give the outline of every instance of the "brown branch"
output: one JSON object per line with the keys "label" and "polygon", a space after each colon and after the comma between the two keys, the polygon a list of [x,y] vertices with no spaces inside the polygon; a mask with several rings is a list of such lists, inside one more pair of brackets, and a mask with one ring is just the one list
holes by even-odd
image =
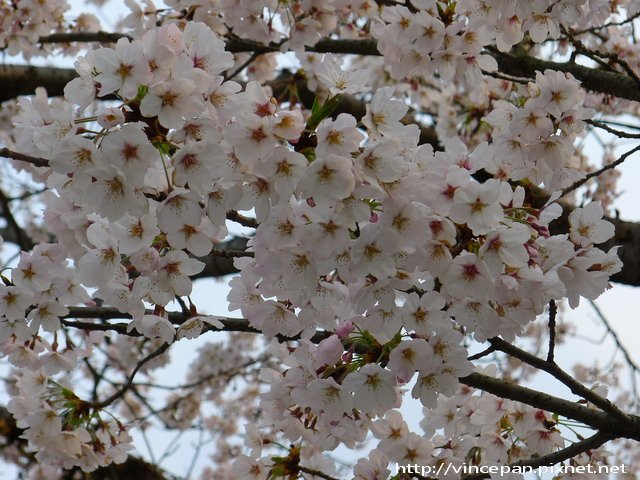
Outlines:
{"label": "brown branch", "polygon": [[239,272],[238,269],[234,266],[233,261],[235,257],[223,254],[225,250],[240,252],[244,252],[248,241],[247,237],[234,237],[224,242],[216,244],[214,251],[205,257],[199,257],[198,259],[206,264],[203,271],[191,277],[193,279],[219,277]]}
{"label": "brown branch", "polygon": [[[572,378],[558,367],[519,349],[500,339],[491,339],[497,349],[521,359],[526,359],[529,364],[548,372],[570,388],[574,393],[586,399],[604,411],[591,408],[528,388],[509,383],[483,374],[475,373],[459,379],[461,383],[492,393],[501,397],[514,400],[582,422],[594,428],[616,436],[640,440],[640,417],[628,415]],[[103,307],[72,307],[69,316],[100,318],[127,318],[127,314],[122,314],[115,309]],[[224,319],[224,331],[235,331],[259,333],[259,331],[249,326],[248,321],[243,319]],[[324,331],[319,331],[312,337],[311,342],[318,343],[332,333]],[[171,312],[168,317],[179,320],[185,317],[181,313]],[[299,336],[279,338],[283,341],[298,340]],[[88,324],[89,326],[96,325],[100,328],[105,326],[98,324]],[[125,324],[119,324],[121,329]]]}
{"label": "brown branch", "polygon": [[239,74],[252,63],[257,59],[260,54],[254,51],[247,60],[240,65],[232,72],[223,76],[225,81],[231,80]]}
{"label": "brown branch", "polygon": [[640,12],[635,14],[622,21],[614,22],[609,22],[602,25],[592,27],[582,30],[572,32],[574,36],[586,33],[593,33],[598,30],[604,29],[615,26],[622,26],[633,21],[634,20],[640,17]]}
{"label": "brown branch", "polygon": [[[69,313],[62,319],[79,318],[92,318],[104,320],[117,319],[132,319],[131,315],[121,312],[115,308],[109,307],[69,307]],[[97,324],[86,322],[73,322],[64,320],[65,325],[79,329],[111,331],[115,331],[123,334],[122,327],[127,324]],[[258,330],[248,326],[247,321],[243,319],[229,318],[220,319],[225,326],[226,331],[235,331],[258,332]],[[180,325],[186,321],[189,317],[181,312],[167,312],[168,320],[175,325]],[[145,314],[153,314],[152,310],[146,309]]]}
{"label": "brown branch", "polygon": [[302,466],[303,465],[297,465],[297,470],[301,472],[305,473],[327,480],[338,480],[338,478],[328,475],[321,471]]}
{"label": "brown branch", "polygon": [[235,250],[220,249],[214,248],[209,255],[226,258],[249,257],[254,257],[254,252],[247,251]]}
{"label": "brown branch", "polygon": [[142,367],[148,362],[164,353],[169,348],[170,344],[166,343],[162,345],[162,346],[150,353],[138,362],[125,382],[122,387],[103,401],[89,404],[91,408],[98,410],[110,405],[119,399],[123,397],[126,392],[131,388],[135,376]]}
{"label": "brown branch", "polygon": [[607,399],[599,395],[585,386],[559,367],[557,364],[539,358],[499,338],[495,337],[489,340],[497,349],[523,362],[549,374],[565,385],[576,395],[587,400],[608,414],[611,418],[621,422],[628,422],[630,417]]}
{"label": "brown branch", "polygon": [[32,156],[11,150],[5,147],[0,148],[0,157],[8,158],[24,162],[29,163],[37,167],[49,167],[49,160],[39,157]]}
{"label": "brown branch", "polygon": [[230,210],[232,211],[227,212],[226,217],[227,219],[238,223],[243,226],[250,228],[256,228],[260,225],[254,218],[248,217],[241,214],[234,210]]}
{"label": "brown branch", "polygon": [[556,325],[557,307],[555,302],[552,298],[549,303],[549,317],[548,321],[549,335],[549,344],[547,358],[547,363],[554,363],[554,357],[556,338]]}
{"label": "brown branch", "polygon": [[491,345],[489,347],[482,351],[476,354],[472,355],[466,359],[470,361],[477,360],[486,356],[496,351],[497,350],[495,346]]}
{"label": "brown branch", "polygon": [[587,47],[578,39],[574,38],[573,34],[561,26],[561,31],[568,39],[574,47],[576,53],[584,55],[593,60],[601,64],[605,68],[613,68],[601,59],[607,59],[614,63],[619,65],[627,74],[631,78],[633,79],[637,86],[640,86],[640,79],[635,72],[625,60],[621,59],[617,53],[613,52],[602,52],[591,49]]}
{"label": "brown branch", "polygon": [[38,67],[23,65],[0,65],[0,84],[2,87],[0,90],[0,102],[16,98],[22,95],[33,95],[37,87],[45,87],[49,96],[63,96],[64,86],[77,76],[77,72],[73,69],[68,69],[48,67]]}
{"label": "brown branch", "polygon": [[[547,69],[571,73],[581,82],[583,87],[589,90],[610,95],[629,100],[640,101],[640,92],[633,78],[625,74],[586,67],[572,62],[556,62],[538,59],[533,57],[516,55],[501,52],[493,47],[487,47],[488,52],[495,57],[502,73],[520,77],[534,77],[536,71],[543,71]],[[324,39],[306,50],[321,53],[353,54],[360,55],[380,55],[377,49],[377,44],[375,40]],[[226,39],[227,44],[226,49],[232,53],[243,52],[265,53],[279,51],[280,46],[276,44],[266,45],[240,39]],[[35,82],[27,77],[33,87],[26,91],[33,91],[35,87],[43,83],[39,81]],[[56,34],[55,38],[61,41],[69,34]],[[103,32],[102,35],[119,35],[117,34],[107,34]],[[0,80],[3,78],[0,72]],[[35,67],[25,67],[31,69]]]}
{"label": "brown branch", "polygon": [[99,32],[62,32],[40,37],[38,43],[42,44],[59,43],[86,42],[84,43],[116,43],[121,38],[126,38],[130,40],[134,39],[130,36],[124,33],[97,31]]}
{"label": "brown branch", "polygon": [[516,55],[501,52],[492,47],[487,47],[488,52],[497,60],[500,72],[521,77],[534,77],[537,70],[543,72],[548,69],[569,73],[581,82],[583,88],[596,92],[614,96],[623,99],[635,101],[640,101],[640,92],[634,79],[624,74],[586,67],[572,62],[556,62],[538,59],[533,57]]}
{"label": "brown branch", "polygon": [[28,236],[22,227],[18,223],[11,211],[9,201],[4,192],[0,190],[0,213],[6,220],[10,228],[14,233],[21,250],[27,251],[33,248],[35,244],[33,242]]}
{"label": "brown branch", "polygon": [[458,380],[465,385],[485,391],[499,397],[513,400],[547,411],[556,413],[570,419],[576,420],[615,438],[622,437],[640,441],[640,417],[629,415],[629,420],[623,422],[602,411],[594,409],[532,389],[479,373],[473,373]]}
{"label": "brown branch", "polygon": [[[519,467],[528,467],[535,468],[543,466],[552,466],[576,456],[594,449],[598,448],[613,438],[600,432],[597,432],[592,436],[574,443],[569,446],[552,453],[542,456],[520,461],[507,465],[512,471]],[[485,478],[489,478],[489,474],[479,473],[465,476],[463,480],[480,480]]]}
{"label": "brown branch", "polygon": [[640,138],[640,134],[635,134],[615,129],[603,122],[587,119],[584,122],[593,126],[600,128],[621,138],[631,138],[636,139]]}
{"label": "brown branch", "polygon": [[[67,320],[71,318],[91,318],[100,319],[104,321],[112,319],[132,319],[131,315],[120,311],[112,307],[68,307],[69,313],[61,319],[62,324],[68,327],[89,331],[111,331],[121,334],[136,337],[143,336],[135,331],[127,332],[128,323],[96,323],[75,321]],[[202,332],[213,331],[258,333],[262,333],[257,329],[252,327],[246,319],[232,318],[218,318],[224,326],[221,328],[211,328],[205,327]],[[190,317],[180,312],[167,312],[168,320],[175,325],[181,325]],[[317,343],[331,335],[332,333],[328,331],[317,331],[310,340]],[[280,342],[291,341],[295,341],[301,339],[300,335],[290,336],[277,335],[276,337]],[[153,310],[146,310],[144,314],[153,314]]]}
{"label": "brown branch", "polygon": [[576,182],[572,185],[564,189],[560,198],[575,190],[583,185],[592,178],[597,177],[603,173],[616,167],[621,164],[630,156],[640,150],[640,144],[634,148],[626,152],[619,158],[615,161],[611,163],[604,166],[598,170],[588,174],[582,179]]}

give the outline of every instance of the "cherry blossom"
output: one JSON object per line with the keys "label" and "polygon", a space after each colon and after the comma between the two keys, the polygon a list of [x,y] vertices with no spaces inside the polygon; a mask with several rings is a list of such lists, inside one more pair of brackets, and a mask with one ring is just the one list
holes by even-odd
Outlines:
{"label": "cherry blossom", "polygon": [[[178,430],[212,432],[214,469],[202,471],[202,478],[343,478],[329,451],[368,449],[352,462],[354,479],[391,478],[393,464],[432,467],[475,465],[509,466],[567,458],[579,465],[603,464],[604,447],[571,440],[575,421],[602,434],[603,417],[626,440],[637,438],[623,410],[631,406],[630,393],[616,387],[617,374],[578,371],[573,379],[553,354],[573,329],[565,324],[562,310],[599,297],[622,268],[619,246],[597,247],[615,235],[614,225],[604,218],[615,197],[615,144],[603,144],[608,159],[598,171],[586,156],[585,138],[616,116],[636,113],[632,88],[612,89],[602,83],[633,85],[640,60],[631,32],[636,9],[632,2],[510,1],[487,0],[386,2],[340,0],[307,2],[221,0],[210,5],[188,0],[168,0],[163,7],[127,1],[120,34],[104,34],[97,19],[86,14],[70,19],[65,1],[22,1],[0,6],[0,47],[28,58],[55,52],[76,57],[74,79],[50,89],[65,97],[49,99],[46,90],[2,104],[0,138],[26,192],[38,183],[47,191],[37,208],[24,191],[0,199],[6,222],[0,247],[13,242],[21,247],[3,271],[0,286],[0,352],[15,369],[7,374],[8,408],[22,432],[20,449],[30,453],[24,477],[62,479],[64,468],[88,471],[127,460],[133,443],[128,428],[149,429],[148,418]],[[228,308],[236,318],[212,316],[195,291],[201,276],[229,276]],[[166,350],[200,340],[184,382],[160,381],[155,373],[171,359]],[[568,400],[519,386],[530,379],[532,366],[545,369],[579,398]],[[424,405],[421,434],[412,430],[404,416],[404,400]],[[103,45],[58,40],[93,32]],[[556,234],[564,208],[569,226]],[[589,67],[575,57],[587,57],[601,68]],[[617,448],[620,459],[633,448]]]}

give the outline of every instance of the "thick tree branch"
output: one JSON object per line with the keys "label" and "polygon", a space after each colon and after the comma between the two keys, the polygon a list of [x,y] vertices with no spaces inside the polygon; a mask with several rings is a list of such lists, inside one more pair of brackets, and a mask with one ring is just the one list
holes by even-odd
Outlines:
{"label": "thick tree branch", "polygon": [[42,44],[57,43],[71,43],[75,42],[102,43],[116,43],[121,38],[133,39],[129,35],[121,33],[115,33],[100,31],[97,32],[79,32],[57,33],[42,37],[40,37],[38,43]]}
{"label": "thick tree branch", "polygon": [[[571,62],[555,62],[522,55],[516,55],[501,52],[490,46],[487,50],[496,58],[501,72],[511,75],[522,77],[534,77],[536,71],[543,71],[548,69],[570,73],[580,80],[584,88],[592,91],[615,96],[619,98],[636,101],[640,101],[640,92],[634,79],[624,74],[587,67]],[[377,49],[377,44],[375,40],[324,39],[306,50],[321,53],[353,54],[362,55],[380,55]],[[80,41],[116,41],[122,34],[102,32],[90,33],[56,34],[41,38],[42,43]],[[237,38],[226,39],[227,50],[234,53],[243,52],[253,52],[257,54],[281,51],[278,44],[265,45]],[[33,88],[22,88],[22,94],[35,90],[35,86],[43,85],[42,76],[37,79],[28,76],[27,72],[38,73],[30,67],[25,67],[23,75]],[[0,82],[5,84],[2,77],[0,72]],[[14,98],[18,95],[14,95],[6,98]],[[59,73],[56,78],[61,78]]]}
{"label": "thick tree branch", "polygon": [[8,226],[13,232],[18,245],[19,245],[21,250],[26,251],[34,247],[34,244],[23,229],[18,223],[11,211],[10,205],[8,199],[2,190],[0,190],[0,215],[6,219]]}
{"label": "thick tree branch", "polygon": [[0,65],[0,84],[2,87],[0,90],[0,102],[16,98],[22,95],[30,95],[34,93],[37,87],[45,87],[49,96],[62,96],[64,88],[68,82],[77,76],[77,72],[73,69],[69,69],[48,67],[39,67],[20,65]]}
{"label": "thick tree branch", "polygon": [[8,158],[28,163],[33,165],[37,167],[46,167],[49,165],[49,161],[46,159],[29,155],[11,150],[5,147],[0,148],[0,157]]}
{"label": "thick tree branch", "polygon": [[461,383],[487,392],[503,398],[514,400],[543,410],[553,412],[568,418],[576,420],[615,438],[622,437],[640,441],[640,417],[629,415],[629,421],[625,422],[614,419],[610,415],[599,410],[586,407],[576,403],[525,387],[479,373],[473,373],[468,376],[460,378]]}
{"label": "thick tree branch", "polygon": [[497,60],[500,71],[511,75],[529,77],[535,77],[535,71],[543,72],[548,69],[569,73],[581,82],[583,88],[596,92],[614,96],[620,98],[635,101],[640,101],[640,92],[634,79],[624,74],[587,67],[571,62],[556,62],[538,59],[533,57],[516,55],[500,52],[496,49],[490,47],[489,52]]}
{"label": "thick tree branch", "polygon": [[[552,453],[542,456],[519,461],[509,465],[513,471],[518,467],[528,467],[535,468],[543,466],[552,466],[581,454],[597,448],[601,446],[612,438],[599,432],[592,436],[574,443],[567,447]],[[480,480],[486,478],[490,478],[488,474],[479,473],[481,474],[468,475],[464,477],[464,480]]]}
{"label": "thick tree branch", "polygon": [[585,386],[563,370],[555,363],[535,356],[497,337],[489,340],[491,344],[501,351],[523,362],[549,374],[558,380],[566,386],[576,395],[587,400],[611,416],[621,422],[625,422],[629,420],[629,416],[618,408],[611,402],[607,399],[599,395]]}

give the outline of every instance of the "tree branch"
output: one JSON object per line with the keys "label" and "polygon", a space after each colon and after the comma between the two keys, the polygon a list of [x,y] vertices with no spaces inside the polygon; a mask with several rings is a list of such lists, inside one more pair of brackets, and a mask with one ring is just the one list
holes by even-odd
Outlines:
{"label": "tree branch", "polygon": [[592,178],[600,176],[601,174],[618,166],[626,160],[630,156],[640,150],[640,144],[634,148],[626,152],[613,162],[604,166],[598,170],[590,173],[586,175],[583,179],[579,180],[569,187],[565,188],[562,192],[562,197],[569,193],[575,190],[583,185]]}
{"label": "tree branch", "polygon": [[[488,52],[497,60],[501,73],[522,77],[534,77],[536,71],[543,71],[548,69],[570,73],[580,80],[583,87],[589,90],[610,95],[629,100],[640,101],[640,92],[634,79],[624,74],[586,67],[572,62],[556,62],[529,57],[500,52],[495,47],[487,47]],[[308,47],[307,51],[323,53],[349,54],[379,56],[376,40],[322,39],[312,47]],[[275,44],[265,45],[233,37],[226,40],[226,49],[232,53],[247,52],[253,52],[257,54],[280,51],[280,45]],[[49,43],[56,41],[60,42],[79,41],[101,41],[94,39],[104,38],[111,42],[124,35],[116,33],[97,32],[95,33],[82,33],[56,34],[44,37],[40,40]],[[26,90],[33,91],[35,87],[43,83],[25,76],[25,80],[29,80],[34,87]],[[26,67],[25,74],[35,67]],[[14,98],[18,95],[14,95],[7,98]],[[0,71],[0,81],[2,76]]]}
{"label": "tree branch", "polygon": [[5,147],[0,148],[0,157],[8,158],[24,162],[29,163],[37,167],[49,167],[49,160],[40,157],[36,157],[11,150]]}
{"label": "tree branch", "polygon": [[548,69],[569,73],[581,82],[583,88],[596,92],[614,96],[624,99],[635,101],[640,101],[640,91],[637,87],[635,80],[624,74],[586,67],[572,62],[563,63],[537,59],[533,57],[516,55],[501,52],[492,47],[487,47],[488,52],[497,60],[500,72],[522,77],[535,77],[535,71],[543,72]]}
{"label": "tree branch", "polygon": [[[552,466],[581,454],[597,448],[601,446],[612,439],[610,436],[598,432],[592,436],[574,443],[567,447],[552,453],[542,456],[519,461],[507,466],[513,471],[518,467],[528,467],[535,468],[543,466]],[[481,474],[468,475],[464,477],[464,480],[480,480],[485,478],[489,478],[489,474],[479,473]]]}
{"label": "tree branch", "polygon": [[547,363],[554,363],[554,358],[556,338],[556,323],[557,307],[555,302],[552,298],[549,303],[549,315],[548,319],[549,337],[549,343],[547,359]]}
{"label": "tree branch", "polygon": [[[626,414],[606,400],[581,385],[576,390],[577,394],[606,411],[591,408],[528,388],[509,383],[483,374],[475,373],[459,379],[461,383],[506,398],[514,400],[579,421],[613,436],[640,440],[640,417]],[[556,366],[556,371],[544,361],[507,343],[500,339],[492,339],[492,344],[502,351],[528,359],[528,363],[546,371],[551,370],[553,375],[571,388],[572,382],[566,378],[567,374]],[[129,317],[113,308],[101,307],[72,307],[66,317],[89,318],[126,318]],[[223,319],[224,331],[235,331],[261,333],[256,329],[250,327],[248,321],[243,319]],[[91,330],[95,326],[97,330],[126,329],[126,324],[105,325],[86,323]],[[310,340],[316,344],[332,333],[319,330]],[[169,317],[170,321],[177,323],[184,321],[185,316],[178,312],[170,312]],[[64,321],[64,325],[82,328],[86,325],[75,322]],[[298,340],[299,336],[293,337],[279,337],[281,341]]]}
{"label": "tree branch", "polygon": [[0,84],[2,87],[0,90],[0,102],[16,98],[22,95],[30,95],[34,93],[37,87],[45,87],[49,96],[62,96],[64,88],[71,80],[77,76],[77,72],[73,69],[69,69],[49,67],[38,67],[22,65],[0,65]]}
{"label": "tree branch", "polygon": [[169,348],[170,344],[166,343],[150,353],[138,362],[122,387],[106,399],[102,401],[91,404],[91,407],[97,410],[110,405],[122,397],[132,386],[135,376],[142,367],[147,363],[165,352]]}
{"label": "tree branch", "polygon": [[607,413],[594,409],[538,391],[479,373],[473,373],[468,376],[459,379],[461,383],[487,392],[503,398],[514,400],[543,410],[553,412],[568,418],[581,422],[614,438],[623,437],[640,441],[640,417],[630,415],[628,421],[624,422],[613,418]]}
{"label": "tree branch", "polygon": [[35,244],[33,242],[28,236],[22,227],[18,223],[11,211],[9,201],[4,192],[0,190],[0,213],[6,220],[10,229],[14,232],[17,242],[21,250],[27,251],[33,248]]}
{"label": "tree branch", "polygon": [[549,374],[565,385],[576,395],[587,400],[614,418],[621,422],[625,422],[629,420],[629,416],[618,408],[611,402],[607,399],[599,395],[585,386],[563,370],[555,363],[543,360],[499,338],[495,337],[489,340],[497,349],[523,362]]}
{"label": "tree branch", "polygon": [[97,32],[70,32],[66,33],[62,32],[40,37],[38,43],[42,44],[57,43],[88,42],[87,43],[93,42],[103,44],[106,43],[116,43],[121,38],[127,38],[130,40],[134,39],[127,34],[121,33],[99,31]]}

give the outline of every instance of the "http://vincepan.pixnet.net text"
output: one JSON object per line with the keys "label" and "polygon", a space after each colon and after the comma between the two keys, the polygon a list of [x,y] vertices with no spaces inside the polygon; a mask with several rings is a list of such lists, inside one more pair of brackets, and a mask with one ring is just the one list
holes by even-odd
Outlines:
{"label": "http://vincepan.pixnet.net text", "polygon": [[538,476],[552,474],[552,475],[565,474],[624,474],[628,473],[626,465],[563,465],[541,466],[495,465],[470,465],[464,464],[460,465],[446,464],[442,464],[435,466],[429,466],[414,464],[408,464],[404,465],[396,464],[395,474],[418,474],[425,478],[431,475],[463,474],[468,475],[479,474],[492,475],[492,478],[498,478],[512,474],[537,474]]}

